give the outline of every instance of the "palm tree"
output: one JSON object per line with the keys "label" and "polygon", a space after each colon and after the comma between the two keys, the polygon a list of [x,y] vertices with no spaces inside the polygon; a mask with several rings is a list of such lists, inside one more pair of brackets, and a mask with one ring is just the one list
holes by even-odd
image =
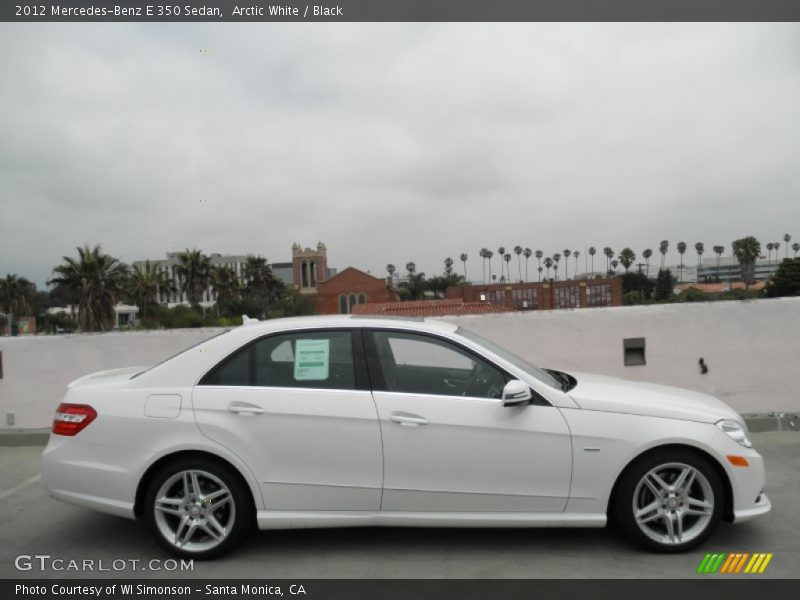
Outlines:
{"label": "palm tree", "polygon": [[765,244],[765,246],[767,250],[767,260],[769,264],[771,261],[771,253],[773,249],[773,244],[770,242]]}
{"label": "palm tree", "polygon": [[54,267],[53,272],[56,276],[48,280],[48,285],[54,284],[62,286],[66,290],[75,293],[78,298],[78,325],[82,331],[100,331],[112,329],[116,324],[115,306],[123,295],[129,271],[127,266],[123,264],[117,259],[102,253],[99,243],[91,250],[88,245],[77,248],[78,254],[77,260],[70,257],[63,256],[64,264]]}
{"label": "palm tree", "polygon": [[528,270],[529,258],[532,256],[533,252],[529,247],[526,247],[523,252],[523,255],[526,259],[526,268],[525,281],[527,282],[529,279],[528,274]]}
{"label": "palm tree", "polygon": [[215,293],[217,314],[219,314],[220,308],[226,308],[239,301],[241,298],[242,285],[234,269],[228,266],[212,266],[210,279],[212,291]]}
{"label": "palm tree", "polygon": [[773,244],[773,248],[776,254],[776,264],[778,261],[778,252],[781,244],[779,243],[781,242],[774,242]]}
{"label": "palm tree", "polygon": [[669,242],[666,240],[662,240],[659,245],[659,251],[662,255],[661,260],[661,270],[663,270],[665,265],[665,258],[668,251],[669,246]]}
{"label": "palm tree", "polygon": [[482,259],[483,277],[483,282],[486,283],[486,261],[488,252],[489,252],[487,248],[482,248],[479,253],[479,255]]}
{"label": "palm tree", "polygon": [[501,280],[503,277],[503,264],[502,262],[506,251],[505,247],[502,246],[498,248],[498,254],[500,258],[501,262]]}
{"label": "palm tree", "polygon": [[[486,253],[486,257],[488,264],[488,269],[489,279],[491,282],[492,276],[491,260],[494,254],[491,250],[487,250]],[[502,262],[501,264],[501,269],[502,267]]]}
{"label": "palm tree", "polygon": [[[187,249],[183,252],[178,253],[179,264],[175,268],[175,272],[180,281],[181,292],[186,295],[186,298],[192,307],[198,307],[203,295],[210,282],[211,268],[210,258],[196,248],[191,250]],[[245,264],[245,274],[247,269],[247,264]]]}
{"label": "palm tree", "polygon": [[559,253],[555,253],[552,258],[553,258],[554,263],[553,267],[555,280],[558,281],[558,273],[557,275],[558,266],[561,256]]}
{"label": "palm tree", "polygon": [[800,251],[800,243],[796,242],[793,244],[792,245],[792,249],[796,258],[798,251]]}
{"label": "palm tree", "polygon": [[754,278],[754,266],[756,261],[761,254],[761,245],[753,235],[733,241],[732,246],[732,253],[739,263],[746,289],[747,291]]}
{"label": "palm tree", "polygon": [[175,292],[174,282],[169,278],[166,271],[162,270],[156,265],[147,260],[143,267],[134,266],[127,282],[126,289],[127,294],[139,308],[139,319],[145,319],[150,306],[158,303],[158,294],[170,294]]}
{"label": "palm tree", "polygon": [[783,236],[783,239],[786,245],[786,253],[785,258],[788,259],[789,243],[791,240],[791,235],[787,233]]}
{"label": "palm tree", "polygon": [[625,247],[619,254],[619,263],[621,263],[624,268],[627,274],[631,265],[635,262],[636,258],[636,254],[629,247]]}
{"label": "palm tree", "polygon": [[649,277],[649,260],[652,256],[653,252],[652,249],[647,248],[642,252],[642,256],[644,257],[646,265],[646,277]]}
{"label": "palm tree", "polygon": [[553,259],[549,257],[548,257],[544,259],[544,264],[547,270],[547,279],[551,278],[550,277],[550,270],[553,265]]}
{"label": "palm tree", "polygon": [[390,263],[386,265],[386,270],[391,278],[396,271],[396,268],[394,264]]}
{"label": "palm tree", "polygon": [[445,274],[449,277],[452,273],[454,261],[452,258],[448,257],[444,260],[445,268]]}
{"label": "palm tree", "polygon": [[521,256],[523,252],[523,248],[518,245],[514,247],[514,252],[517,256],[518,260],[518,267],[519,279],[520,283],[522,281],[521,262]]}
{"label": "palm tree", "polygon": [[613,257],[615,253],[614,253],[613,249],[609,247],[604,247],[603,252],[607,259],[607,266],[606,273],[610,272],[609,262]]}
{"label": "palm tree", "polygon": [[406,269],[409,275],[413,275],[416,271],[416,264],[413,262],[408,262],[406,265]]}
{"label": "palm tree", "polygon": [[285,291],[285,287],[281,281],[273,275],[272,269],[266,258],[254,255],[247,255],[242,271],[245,286],[243,293],[265,304],[264,310],[278,302]]}
{"label": "palm tree", "polygon": [[677,249],[679,253],[680,257],[680,264],[679,268],[680,272],[680,282],[682,285],[682,279],[684,266],[683,261],[683,256],[687,248],[687,244],[682,241],[677,244]]}
{"label": "palm tree", "polygon": [[571,255],[571,250],[567,249],[563,250],[563,254],[565,258],[565,280],[568,279],[568,266],[569,260],[568,260]]}
{"label": "palm tree", "polygon": [[591,273],[592,279],[594,276],[594,270],[593,263],[594,257],[596,253],[596,249],[593,245],[588,248],[588,252],[590,256],[591,260]]}
{"label": "palm tree", "polygon": [[24,277],[20,277],[15,274],[7,274],[5,278],[0,279],[0,307],[7,316],[8,326],[13,329],[15,322],[14,318],[22,316],[31,311],[32,304],[36,290],[35,285]]}
{"label": "palm tree", "polygon": [[698,256],[698,261],[697,266],[700,267],[701,265],[701,258],[704,253],[704,243],[698,241],[695,245],[695,249]]}
{"label": "palm tree", "polygon": [[536,250],[535,253],[535,258],[536,256],[538,262],[539,282],[541,282],[541,275],[542,271],[541,262],[544,255],[543,251],[541,250]]}
{"label": "palm tree", "polygon": [[576,265],[575,268],[575,276],[577,279],[578,263],[578,259],[580,255],[580,252],[576,250],[576,251],[573,252],[573,257],[575,260]]}
{"label": "palm tree", "polygon": [[619,261],[615,259],[610,261],[611,267],[613,268],[613,272],[615,276],[616,274],[616,269],[619,264]]}
{"label": "palm tree", "polygon": [[720,266],[721,255],[724,253],[725,247],[721,245],[716,245],[712,247],[714,252],[717,256],[717,280],[719,280]]}
{"label": "palm tree", "polygon": [[539,274],[539,280],[541,283],[541,275],[543,271],[543,267],[539,266],[537,269]]}
{"label": "palm tree", "polygon": [[511,281],[510,274],[510,267],[511,253],[505,253],[502,258],[505,260],[506,264],[506,273],[507,281]]}
{"label": "palm tree", "polygon": [[464,276],[464,280],[467,281],[467,278],[466,263],[468,259],[468,255],[466,253],[462,253],[461,255],[460,253],[460,259],[463,264]]}

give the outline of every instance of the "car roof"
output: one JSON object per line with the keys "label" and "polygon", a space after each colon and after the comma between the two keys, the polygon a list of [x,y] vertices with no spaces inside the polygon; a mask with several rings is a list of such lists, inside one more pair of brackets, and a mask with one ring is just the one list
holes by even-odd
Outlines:
{"label": "car roof", "polygon": [[289,317],[261,321],[251,320],[240,326],[249,330],[257,328],[265,332],[289,329],[301,329],[307,327],[315,328],[324,327],[395,327],[403,329],[452,333],[458,328],[455,324],[434,318],[369,315],[324,315],[320,316]]}

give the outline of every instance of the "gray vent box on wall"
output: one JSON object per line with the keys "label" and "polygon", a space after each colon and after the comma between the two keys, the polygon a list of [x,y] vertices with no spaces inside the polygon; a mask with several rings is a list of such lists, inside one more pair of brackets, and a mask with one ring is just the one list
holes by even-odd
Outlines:
{"label": "gray vent box on wall", "polygon": [[623,339],[624,362],[624,366],[635,366],[646,365],[645,352],[645,338],[641,337],[642,338],[627,338]]}

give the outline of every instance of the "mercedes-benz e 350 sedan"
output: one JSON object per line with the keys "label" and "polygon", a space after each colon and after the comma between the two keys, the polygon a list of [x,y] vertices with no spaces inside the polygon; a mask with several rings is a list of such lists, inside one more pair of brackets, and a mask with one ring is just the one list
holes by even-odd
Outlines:
{"label": "mercedes-benz e 350 sedan", "polygon": [[51,495],[60,500],[145,522],[159,543],[177,555],[206,559],[230,549],[254,523],[261,529],[355,526],[603,527],[611,517],[638,544],[659,551],[683,551],[706,541],[721,520],[739,522],[769,512],[762,457],[752,448],[743,419],[722,401],[700,393],[594,375],[541,369],[467,330],[447,322],[335,316],[252,321],[203,342],[155,366],[99,372],[73,381],[57,410],[49,443],[43,455],[43,477]]}

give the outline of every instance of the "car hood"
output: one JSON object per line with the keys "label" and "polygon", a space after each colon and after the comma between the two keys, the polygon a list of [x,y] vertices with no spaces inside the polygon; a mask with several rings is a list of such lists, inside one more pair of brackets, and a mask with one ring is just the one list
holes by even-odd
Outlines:
{"label": "car hood", "polygon": [[133,375],[146,369],[148,367],[140,366],[135,366],[95,372],[86,375],[75,380],[68,384],[68,388],[105,386],[119,383],[130,380]]}
{"label": "car hood", "polygon": [[713,423],[725,418],[730,418],[742,422],[742,418],[735,411],[722,401],[710,395],[684,389],[649,383],[630,381],[612,377],[583,373],[570,373],[577,381],[577,385],[567,392],[583,409]]}

